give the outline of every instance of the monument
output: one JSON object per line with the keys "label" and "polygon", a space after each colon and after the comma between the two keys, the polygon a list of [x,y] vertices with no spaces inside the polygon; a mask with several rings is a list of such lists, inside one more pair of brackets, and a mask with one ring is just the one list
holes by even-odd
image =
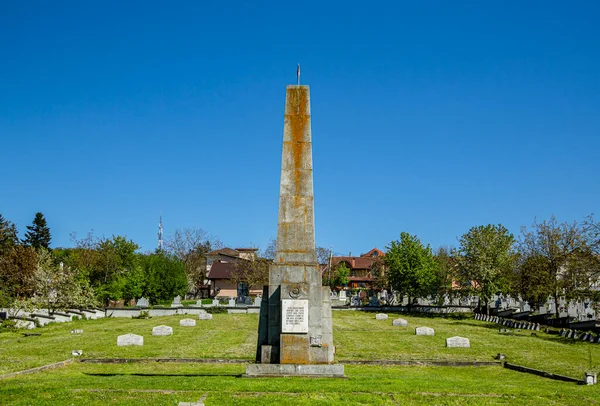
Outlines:
{"label": "monument", "polygon": [[323,286],[316,253],[314,230],[314,201],[309,86],[299,85],[288,85],[286,91],[281,173],[276,254],[269,270],[269,285],[264,287],[260,313],[256,364],[247,365],[246,376],[285,376],[290,375],[344,377],[344,365],[334,364],[335,349],[333,343],[330,290]]}

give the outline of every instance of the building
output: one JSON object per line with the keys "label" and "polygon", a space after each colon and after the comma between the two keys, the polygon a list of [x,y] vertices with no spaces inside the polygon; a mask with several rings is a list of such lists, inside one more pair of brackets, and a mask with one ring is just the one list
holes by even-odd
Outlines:
{"label": "building", "polygon": [[[374,248],[366,253],[359,256],[333,256],[331,259],[331,271],[343,264],[350,270],[348,288],[355,289],[359,288],[370,289],[375,288],[375,280],[378,269],[383,274],[385,270],[382,259],[386,254],[377,248]],[[330,272],[329,267],[326,267],[325,272]],[[327,274],[323,276],[327,279]]]}
{"label": "building", "polygon": [[257,248],[225,248],[212,251],[207,254],[207,278],[209,282],[210,290],[210,296],[219,298],[224,297],[232,297],[253,296],[262,293],[262,286],[257,289],[249,289],[248,284],[244,282],[237,282],[232,281],[232,272],[235,272],[236,266],[239,261],[254,261],[257,257]]}

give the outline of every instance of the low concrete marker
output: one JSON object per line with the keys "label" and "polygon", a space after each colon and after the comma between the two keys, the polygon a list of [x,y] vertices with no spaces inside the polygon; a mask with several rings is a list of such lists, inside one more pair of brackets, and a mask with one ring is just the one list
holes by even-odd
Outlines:
{"label": "low concrete marker", "polygon": [[470,348],[470,343],[469,339],[457,336],[453,337],[451,337],[446,339],[446,346],[449,348]]}
{"label": "low concrete marker", "polygon": [[117,346],[128,346],[132,345],[143,346],[143,336],[138,335],[134,334],[127,334],[119,336],[118,335],[117,342]]}

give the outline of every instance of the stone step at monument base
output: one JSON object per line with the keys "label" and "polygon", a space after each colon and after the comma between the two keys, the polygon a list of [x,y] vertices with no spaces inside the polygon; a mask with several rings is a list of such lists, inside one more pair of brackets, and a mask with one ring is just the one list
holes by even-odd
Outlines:
{"label": "stone step at monument base", "polygon": [[325,377],[334,378],[347,378],[344,374],[344,365],[338,364],[265,364],[248,364],[246,367],[246,374],[242,375],[243,377],[250,378],[275,377],[290,377],[294,376],[301,377],[312,377],[321,378]]}

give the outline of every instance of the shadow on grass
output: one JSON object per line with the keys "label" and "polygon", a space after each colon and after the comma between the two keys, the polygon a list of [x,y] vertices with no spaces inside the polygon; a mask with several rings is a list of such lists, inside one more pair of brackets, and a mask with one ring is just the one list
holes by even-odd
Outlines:
{"label": "shadow on grass", "polygon": [[241,378],[242,374],[222,374],[216,373],[212,374],[206,373],[186,373],[180,374],[158,373],[84,373],[84,375],[91,376],[101,377],[124,376],[154,377],[232,377]]}

